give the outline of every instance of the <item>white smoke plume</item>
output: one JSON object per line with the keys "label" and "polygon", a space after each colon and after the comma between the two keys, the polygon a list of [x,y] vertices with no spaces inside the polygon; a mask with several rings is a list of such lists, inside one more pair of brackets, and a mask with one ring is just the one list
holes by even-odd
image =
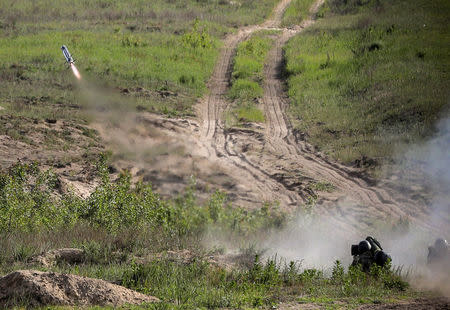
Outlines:
{"label": "white smoke plume", "polygon": [[316,268],[326,270],[331,267],[336,260],[339,260],[345,264],[351,263],[350,248],[352,243],[357,242],[360,238],[364,239],[367,236],[359,235],[355,232],[344,232],[340,230],[334,221],[330,218],[308,214],[301,214],[285,229],[279,233],[274,233],[264,244],[265,249],[267,249],[266,255],[271,256],[276,255],[288,261],[301,261],[302,268]]}
{"label": "white smoke plume", "polygon": [[[385,226],[373,227],[370,231],[356,227],[354,231],[342,231],[334,219],[329,216],[314,216],[302,214],[283,231],[273,234],[263,245],[268,256],[276,255],[287,260],[301,261],[304,268],[316,268],[329,270],[338,258],[345,265],[349,265],[352,258],[350,252],[351,244],[357,244],[371,234],[378,239],[386,252],[392,256],[394,266],[399,266],[412,275],[412,284],[419,288],[438,290],[446,296],[450,296],[450,284],[450,277],[449,270],[440,270],[437,274],[431,272],[427,265],[428,246],[432,245],[437,237],[449,239],[450,233],[450,118],[446,118],[439,123],[437,133],[429,140],[419,145],[411,146],[398,162],[399,169],[403,174],[397,182],[404,180],[414,181],[418,191],[425,191],[430,198],[429,210],[425,216],[427,221],[435,229],[427,230],[414,226],[405,220],[397,225],[386,224]],[[358,223],[357,214],[352,223]],[[346,220],[350,220],[348,214]]]}

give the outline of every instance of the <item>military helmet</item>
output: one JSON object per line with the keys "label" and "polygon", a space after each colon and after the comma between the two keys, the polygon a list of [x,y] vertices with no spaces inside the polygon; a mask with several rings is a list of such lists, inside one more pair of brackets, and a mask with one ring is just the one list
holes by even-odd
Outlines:
{"label": "military helmet", "polygon": [[435,244],[435,248],[438,249],[446,249],[448,246],[448,244],[446,240],[442,238],[438,238],[437,240],[436,238]]}
{"label": "military helmet", "polygon": [[378,251],[375,255],[374,260],[375,258],[375,263],[380,266],[384,266],[390,259],[391,261],[391,256],[387,254],[383,251]]}
{"label": "military helmet", "polygon": [[372,247],[370,243],[366,240],[361,241],[358,245],[358,252],[361,254],[365,252],[370,251]]}

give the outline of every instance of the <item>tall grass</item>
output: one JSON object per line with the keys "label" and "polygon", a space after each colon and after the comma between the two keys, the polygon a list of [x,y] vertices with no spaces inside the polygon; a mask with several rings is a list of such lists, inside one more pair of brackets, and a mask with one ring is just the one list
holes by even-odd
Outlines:
{"label": "tall grass", "polygon": [[299,25],[301,22],[309,17],[309,11],[311,7],[314,2],[313,0],[293,0],[283,15],[282,24],[283,27],[287,27],[295,25]]}
{"label": "tall grass", "polygon": [[320,20],[311,28],[291,40],[285,48],[286,56],[289,92],[292,102],[290,110],[293,117],[298,120],[296,126],[309,134],[311,142],[318,146],[325,152],[345,162],[351,162],[362,157],[368,157],[380,161],[391,156],[399,145],[406,144],[425,138],[433,132],[433,125],[445,111],[448,96],[450,57],[446,52],[445,19],[450,7],[446,1],[436,1],[432,3],[425,1],[349,1],[331,0],[323,11],[325,18]]}

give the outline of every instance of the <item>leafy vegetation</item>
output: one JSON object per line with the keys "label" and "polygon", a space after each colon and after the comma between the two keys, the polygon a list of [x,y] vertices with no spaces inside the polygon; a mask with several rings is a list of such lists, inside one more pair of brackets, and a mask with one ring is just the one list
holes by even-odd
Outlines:
{"label": "leafy vegetation", "polygon": [[247,235],[263,227],[279,227],[283,225],[285,215],[267,207],[250,212],[239,208],[232,208],[226,201],[226,196],[219,192],[212,195],[210,201],[205,205],[198,205],[192,188],[188,188],[185,195],[172,201],[165,201],[152,191],[151,185],[141,183],[131,186],[129,173],[123,173],[113,183],[110,179],[108,170],[102,160],[99,169],[102,182],[88,198],[84,199],[69,193],[57,198],[53,194],[58,185],[58,178],[49,170],[41,172],[36,164],[17,164],[10,168],[8,172],[0,174],[0,230],[6,234],[74,228],[77,225],[87,225],[116,235],[124,230],[133,229],[165,234],[168,238],[175,236],[179,239],[200,235],[212,224],[218,229],[234,231],[239,234]]}
{"label": "leafy vegetation", "polygon": [[229,97],[236,102],[236,107],[231,111],[230,123],[241,122],[264,122],[264,114],[257,106],[259,100],[263,94],[262,83],[263,85],[263,72],[266,56],[273,43],[272,33],[267,31],[262,31],[252,36],[250,39],[239,44],[234,62],[232,77],[232,85],[229,91]]}
{"label": "leafy vegetation", "polygon": [[[102,182],[89,198],[84,199],[68,194],[59,197],[53,194],[58,184],[58,177],[50,171],[39,171],[36,165],[17,164],[8,171],[0,173],[0,274],[30,266],[42,270],[49,270],[105,279],[160,298],[163,303],[147,306],[158,309],[237,308],[274,306],[281,301],[312,302],[323,303],[325,297],[349,304],[416,296],[408,287],[401,274],[401,270],[393,271],[390,267],[384,268],[373,267],[368,275],[357,268],[350,268],[347,273],[341,263],[337,261],[330,276],[326,276],[323,271],[312,269],[304,270],[299,262],[286,262],[275,257],[262,261],[256,248],[248,245],[250,240],[262,240],[268,231],[283,228],[289,219],[286,214],[267,208],[251,211],[231,207],[222,193],[217,192],[204,204],[197,203],[193,188],[188,188],[185,194],[173,200],[163,200],[153,192],[150,185],[140,183],[132,187],[128,174],[122,174],[116,181],[111,181],[103,157],[98,166]],[[241,256],[251,264],[231,270],[204,260],[213,253],[221,253],[221,248],[211,249],[200,246],[202,238],[208,235],[226,236],[242,246]],[[72,265],[60,261],[54,266],[33,265],[29,259],[35,255],[59,247],[78,247],[85,251],[84,263]],[[156,253],[178,249],[189,249],[194,255],[189,261],[175,260],[163,255],[150,257]]]}
{"label": "leafy vegetation", "polygon": [[318,146],[325,152],[345,162],[352,162],[360,158],[371,158],[378,162],[389,157],[404,144],[419,140],[431,134],[435,123],[445,111],[449,81],[450,57],[445,52],[448,41],[445,37],[446,19],[450,10],[449,3],[445,1],[361,1],[329,0],[320,12],[323,17],[315,25],[290,41],[285,49],[289,94],[292,99],[291,114],[296,121],[295,126],[309,134],[311,142]]}

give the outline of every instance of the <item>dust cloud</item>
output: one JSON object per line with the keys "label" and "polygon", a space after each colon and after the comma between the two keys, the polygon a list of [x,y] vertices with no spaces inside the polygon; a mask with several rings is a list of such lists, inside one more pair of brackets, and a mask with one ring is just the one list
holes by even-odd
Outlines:
{"label": "dust cloud", "polygon": [[[412,146],[397,162],[403,174],[399,181],[413,179],[416,186],[419,190],[432,192],[425,220],[433,229],[427,230],[413,225],[406,219],[401,219],[397,222],[391,223],[378,224],[374,227],[361,228],[356,224],[353,231],[344,231],[339,225],[339,219],[326,215],[317,215],[300,213],[293,222],[289,224],[287,228],[280,232],[275,232],[262,245],[266,250],[267,257],[277,256],[290,261],[301,261],[304,268],[317,268],[329,271],[337,258],[347,266],[351,263],[350,247],[369,235],[376,237],[380,242],[386,252],[392,256],[394,266],[399,267],[403,270],[403,275],[408,275],[413,286],[420,289],[428,289],[437,290],[446,296],[450,296],[450,270],[446,268],[431,269],[427,264],[428,246],[433,245],[435,239],[441,237],[449,240],[450,218],[450,118],[446,118],[439,123],[437,133],[429,140],[419,145]],[[352,223],[359,223],[361,215],[352,215],[346,213],[344,221]],[[349,204],[346,210],[353,210]]]}
{"label": "dust cloud", "polygon": [[131,160],[137,164],[146,162],[151,159],[154,152],[168,152],[167,147],[161,146],[166,144],[164,140],[159,143],[155,142],[162,136],[157,129],[144,126],[140,120],[135,108],[135,102],[131,99],[121,95],[117,89],[114,89],[84,80],[79,83],[79,98],[93,128],[97,130],[102,138],[112,150],[117,158],[125,158]]}
{"label": "dust cloud", "polygon": [[303,268],[317,268],[325,271],[331,267],[336,260],[340,260],[344,264],[351,264],[350,248],[352,243],[358,242],[366,237],[365,235],[359,235],[356,231],[348,232],[339,229],[338,224],[331,218],[310,214],[300,213],[296,218],[288,227],[279,233],[275,233],[264,243],[264,247],[268,249],[266,253],[269,257],[276,255],[288,261],[300,261]]}
{"label": "dust cloud", "polygon": [[[218,171],[205,157],[199,144],[192,133],[195,132],[196,124],[190,120],[170,118],[150,113],[138,108],[144,103],[137,101],[136,97],[123,94],[122,90],[101,85],[86,77],[78,83],[78,99],[82,106],[91,128],[95,129],[98,133],[108,150],[112,151],[112,168],[117,171],[125,170],[129,171],[134,181],[142,180],[151,183],[154,189],[161,195],[165,197],[172,197],[183,192],[190,183],[192,178],[200,179],[210,171]],[[201,193],[203,199],[206,194]]]}
{"label": "dust cloud", "polygon": [[432,194],[430,198],[430,207],[428,217],[429,222],[434,229],[432,232],[427,232],[411,230],[403,236],[399,243],[403,247],[407,246],[412,249],[406,253],[398,254],[403,264],[410,263],[415,263],[415,267],[416,271],[413,275],[413,285],[419,288],[436,290],[444,294],[445,296],[450,297],[450,257],[447,257],[447,262],[431,268],[425,267],[427,251],[427,246],[433,245],[435,238],[443,238],[449,240],[450,236],[450,132],[450,116],[441,120],[437,126],[437,132],[434,137],[422,144],[414,146],[406,153],[402,162],[405,168],[402,172],[407,176],[409,171],[420,171],[423,175],[418,180],[420,186],[429,190]]}

